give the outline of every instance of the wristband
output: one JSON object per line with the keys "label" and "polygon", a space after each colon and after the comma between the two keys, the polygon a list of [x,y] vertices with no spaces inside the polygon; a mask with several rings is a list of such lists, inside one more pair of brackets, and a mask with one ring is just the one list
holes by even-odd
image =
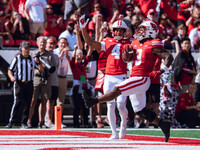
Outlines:
{"label": "wristband", "polygon": [[[165,65],[161,65],[163,66],[159,69],[162,70],[165,71],[163,72],[168,71],[168,67]],[[161,71],[161,72],[162,72],[163,71]]]}

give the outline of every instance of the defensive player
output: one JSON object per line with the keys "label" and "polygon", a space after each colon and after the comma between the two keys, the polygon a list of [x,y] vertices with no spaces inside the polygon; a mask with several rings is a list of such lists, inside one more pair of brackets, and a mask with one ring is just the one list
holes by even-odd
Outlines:
{"label": "defensive player", "polygon": [[[119,84],[115,85],[115,88],[111,91],[97,98],[93,97],[93,95],[86,91],[83,92],[83,97],[85,101],[86,106],[90,107],[95,104],[101,102],[107,102],[112,100],[121,95],[126,96],[130,95],[131,104],[132,104],[134,111],[138,115],[151,122],[159,126],[162,130],[165,135],[165,142],[167,142],[169,138],[170,134],[170,123],[164,122],[157,117],[156,113],[146,108],[146,92],[150,85],[150,79],[149,75],[150,75],[156,78],[162,73],[166,71],[173,61],[173,57],[170,53],[163,49],[163,44],[160,39],[156,39],[158,33],[158,29],[156,24],[151,21],[145,21],[139,25],[134,35],[135,39],[131,45],[124,47],[127,49],[133,49],[136,53],[136,58],[134,59],[135,63],[132,69],[132,71],[129,79],[127,79]],[[152,71],[154,65],[157,57],[164,59],[164,64],[159,71]]]}
{"label": "defensive player", "polygon": [[[103,89],[104,93],[108,93],[109,92],[113,89],[115,85],[120,83],[126,79],[127,77],[127,63],[123,62],[121,54],[122,54],[122,49],[125,43],[126,44],[131,43],[131,39],[124,39],[124,36],[126,32],[127,28],[127,26],[125,22],[121,20],[114,22],[112,26],[112,30],[113,38],[108,37],[106,38],[101,42],[95,41],[91,39],[87,32],[85,28],[87,21],[85,23],[85,15],[84,15],[80,17],[79,21],[80,27],[82,31],[82,34],[86,43],[95,49],[99,52],[102,50],[106,52],[107,56],[107,59],[105,73],[105,77]],[[118,96],[120,97],[116,97],[107,102],[107,114],[112,132],[110,139],[118,139],[118,138],[122,139],[125,137],[126,133],[126,124],[127,116],[128,112],[126,108],[126,100],[127,96],[123,95]],[[118,134],[116,130],[116,118],[115,109],[117,105],[121,119],[119,135]]]}

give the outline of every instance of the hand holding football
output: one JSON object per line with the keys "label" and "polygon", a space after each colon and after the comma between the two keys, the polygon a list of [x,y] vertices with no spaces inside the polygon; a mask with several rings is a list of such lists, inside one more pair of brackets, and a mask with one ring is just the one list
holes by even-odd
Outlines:
{"label": "hand holding football", "polygon": [[133,47],[129,44],[125,44],[123,47],[122,54],[122,60],[126,63],[133,61],[133,60],[135,53],[134,49],[131,48]]}

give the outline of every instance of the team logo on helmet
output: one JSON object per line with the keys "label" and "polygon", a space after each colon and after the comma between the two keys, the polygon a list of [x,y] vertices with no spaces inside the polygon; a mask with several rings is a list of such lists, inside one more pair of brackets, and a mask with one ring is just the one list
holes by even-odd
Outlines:
{"label": "team logo on helmet", "polygon": [[138,27],[135,32],[134,37],[140,41],[147,38],[151,38],[155,39],[157,37],[159,30],[157,26],[154,22],[150,21],[145,21],[141,23]]}
{"label": "team logo on helmet", "polygon": [[[125,35],[128,27],[127,26],[125,22],[121,20],[118,20],[114,22],[112,26],[112,34],[113,36],[117,41],[123,39],[123,38]],[[122,35],[115,35],[115,32],[114,34],[115,29],[124,29],[124,34]]]}

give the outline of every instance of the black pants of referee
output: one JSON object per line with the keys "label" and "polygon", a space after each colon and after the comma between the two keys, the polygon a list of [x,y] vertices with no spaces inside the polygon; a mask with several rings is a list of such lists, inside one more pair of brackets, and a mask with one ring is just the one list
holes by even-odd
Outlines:
{"label": "black pants of referee", "polygon": [[28,82],[24,82],[16,81],[14,84],[13,88],[14,92],[14,100],[13,105],[11,111],[9,122],[14,123],[16,121],[16,117],[20,110],[22,106],[23,112],[22,117],[22,121],[20,121],[24,124],[27,124],[27,122],[29,115],[30,104],[32,99],[33,89],[33,83],[32,81]]}

